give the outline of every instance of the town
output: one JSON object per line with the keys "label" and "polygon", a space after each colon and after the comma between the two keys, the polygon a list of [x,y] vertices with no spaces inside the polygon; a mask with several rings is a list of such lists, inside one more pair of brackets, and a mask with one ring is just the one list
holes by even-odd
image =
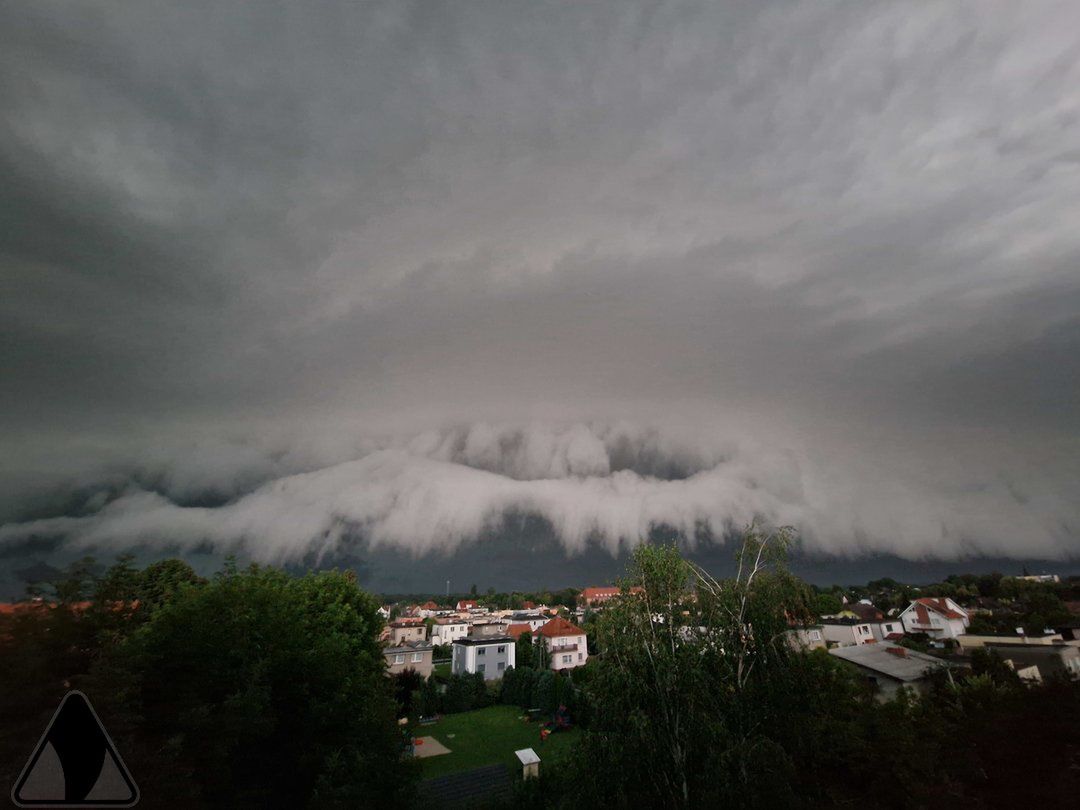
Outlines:
{"label": "town", "polygon": [[[788,620],[787,644],[802,652],[823,651],[846,667],[872,701],[883,703],[928,694],[943,672],[997,669],[1014,675],[1018,683],[1032,685],[1061,680],[1080,681],[1080,577],[1024,574],[1013,575],[954,576],[939,584],[915,586],[884,579],[862,587],[812,589],[813,613],[809,621]],[[426,773],[441,775],[427,785],[436,802],[466,796],[481,797],[499,789],[498,766],[477,784],[477,771],[453,772],[455,741],[470,715],[466,707],[480,715],[499,711],[483,708],[484,698],[463,705],[440,699],[461,679],[484,681],[488,702],[498,702],[501,681],[523,666],[568,676],[560,694],[572,696],[575,671],[589,666],[590,656],[604,655],[591,628],[619,600],[641,599],[644,588],[607,585],[543,594],[486,594],[454,599],[398,600],[379,607],[386,624],[381,636],[388,675],[401,680],[402,708],[413,708],[416,724],[410,723],[409,753],[422,759]],[[534,697],[526,718],[543,716],[537,744],[514,752],[518,762],[511,761],[509,749],[500,753],[525,779],[537,776],[551,754],[557,767],[562,749],[548,744],[550,732],[572,728],[572,715],[548,695]],[[408,692],[417,689],[417,700],[410,703]],[[692,608],[681,611],[689,623]]]}

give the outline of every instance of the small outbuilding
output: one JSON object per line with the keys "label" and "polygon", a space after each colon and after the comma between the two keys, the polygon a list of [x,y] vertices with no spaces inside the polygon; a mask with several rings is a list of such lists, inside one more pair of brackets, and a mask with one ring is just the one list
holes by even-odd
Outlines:
{"label": "small outbuilding", "polygon": [[516,756],[522,764],[523,768],[523,779],[537,778],[539,775],[539,770],[540,758],[532,748],[523,749],[515,751]]}

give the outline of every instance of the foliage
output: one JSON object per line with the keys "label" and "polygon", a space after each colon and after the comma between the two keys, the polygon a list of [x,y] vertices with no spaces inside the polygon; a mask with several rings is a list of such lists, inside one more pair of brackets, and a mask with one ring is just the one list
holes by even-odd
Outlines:
{"label": "foliage", "polygon": [[322,807],[332,802],[353,806],[400,803],[408,775],[399,757],[393,703],[377,638],[380,625],[374,600],[357,587],[353,576],[330,571],[295,579],[277,571],[253,567],[241,573],[227,571],[202,587],[180,589],[96,671],[99,684],[123,682],[128,686],[117,708],[139,719],[136,737],[167,752],[178,770],[188,772],[196,794],[208,806],[250,805],[296,807],[317,801]]}

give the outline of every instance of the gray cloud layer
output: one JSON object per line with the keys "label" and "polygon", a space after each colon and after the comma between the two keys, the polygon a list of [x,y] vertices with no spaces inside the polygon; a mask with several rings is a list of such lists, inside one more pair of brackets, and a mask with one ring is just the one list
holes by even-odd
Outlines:
{"label": "gray cloud layer", "polygon": [[1080,9],[1073,3],[919,5],[882,3],[726,4],[328,4],[310,8],[42,3],[0,12],[0,273],[0,431],[0,541],[14,545],[44,531],[87,545],[151,542],[238,544],[273,560],[332,553],[357,533],[410,550],[453,549],[509,511],[546,516],[567,548],[637,542],[656,521],[687,530],[760,516],[799,524],[813,548],[839,554],[884,550],[912,558],[970,553],[1065,558],[1080,554],[1080,228]]}

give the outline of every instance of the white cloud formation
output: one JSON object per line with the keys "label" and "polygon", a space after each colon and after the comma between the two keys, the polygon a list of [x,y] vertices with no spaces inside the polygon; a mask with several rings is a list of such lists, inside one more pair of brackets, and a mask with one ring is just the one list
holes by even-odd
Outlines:
{"label": "white cloud formation", "polygon": [[363,538],[369,548],[391,547],[415,556],[451,554],[514,514],[536,515],[548,521],[569,556],[581,553],[594,542],[613,554],[646,540],[655,527],[676,530],[692,548],[706,529],[711,542],[722,541],[725,528],[757,520],[796,526],[803,534],[806,550],[839,554],[886,552],[909,558],[950,558],[972,553],[1008,556],[1017,553],[1016,536],[1024,536],[1023,556],[1062,558],[1072,553],[1067,525],[1080,518],[1078,506],[1037,479],[1025,479],[1037,494],[1025,497],[1000,478],[914,479],[889,458],[869,467],[822,468],[806,451],[781,450],[748,441],[690,441],[674,432],[617,424],[473,425],[389,440],[357,459],[273,478],[250,489],[251,448],[223,448],[214,456],[200,450],[177,467],[206,463],[237,496],[222,505],[210,507],[177,504],[203,476],[171,475],[157,478],[164,495],[133,485],[94,513],[0,526],[0,543],[13,544],[37,536],[61,536],[78,548],[123,548],[167,543],[191,550],[207,543],[219,551],[241,550],[254,558],[278,562],[331,559]]}

